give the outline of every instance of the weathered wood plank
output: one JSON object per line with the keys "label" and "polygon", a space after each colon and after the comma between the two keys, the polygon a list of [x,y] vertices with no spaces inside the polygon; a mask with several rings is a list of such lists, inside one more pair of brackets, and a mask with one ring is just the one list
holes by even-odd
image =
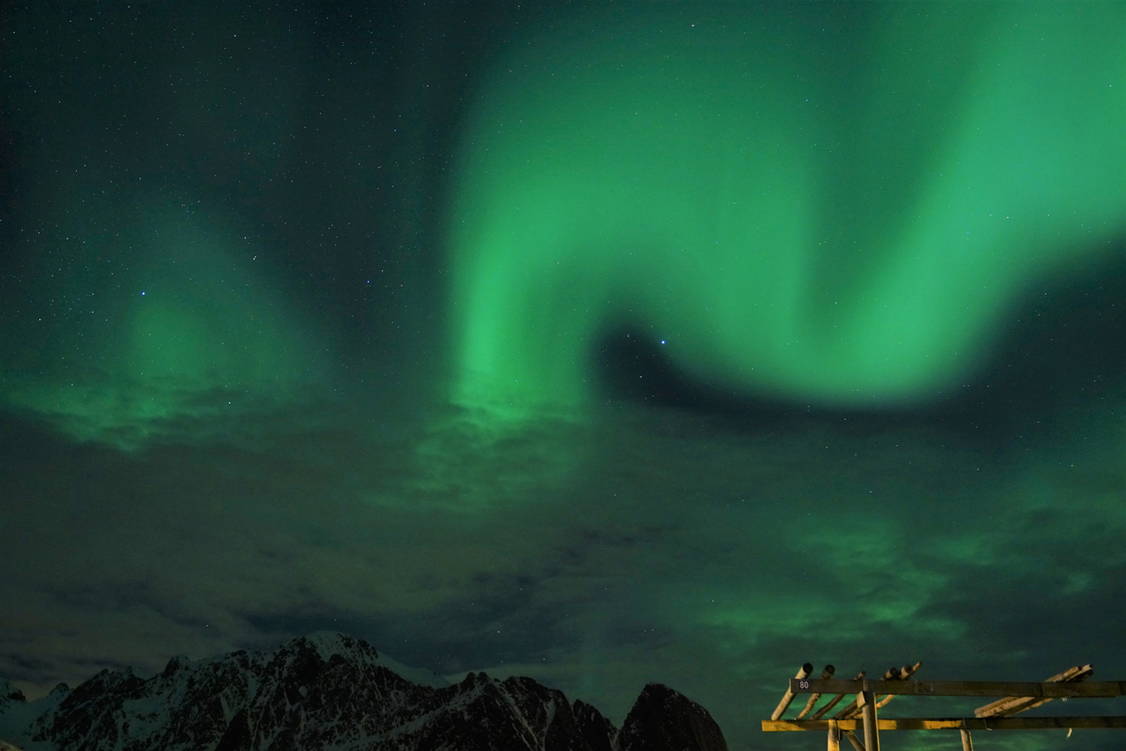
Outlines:
{"label": "weathered wood plank", "polygon": [[[879,718],[876,723],[879,730],[1000,730],[1065,729],[1126,729],[1126,716],[1063,716],[1059,717],[1002,717],[966,718]],[[862,729],[862,720],[858,718],[847,720],[797,720],[761,721],[763,732],[814,731],[826,731],[830,722],[835,722],[842,733]]]}
{"label": "weathered wood plank", "polygon": [[[1075,683],[974,681],[869,681],[869,689],[879,694],[952,696],[985,696],[1051,698],[1074,697],[1113,697],[1126,695],[1126,681],[1110,681]],[[793,679],[790,683],[790,690],[794,693],[828,693],[855,694],[863,689],[858,680],[827,679]]]}

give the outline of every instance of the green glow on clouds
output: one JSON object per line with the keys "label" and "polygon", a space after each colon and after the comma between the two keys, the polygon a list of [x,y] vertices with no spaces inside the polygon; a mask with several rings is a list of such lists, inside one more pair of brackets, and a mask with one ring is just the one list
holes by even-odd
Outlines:
{"label": "green glow on clouds", "polygon": [[909,4],[844,7],[781,4],[749,12],[644,8],[592,16],[513,46],[485,83],[464,132],[448,238],[453,267],[455,401],[514,419],[552,406],[568,411],[589,401],[597,388],[588,375],[598,336],[622,324],[650,333],[676,365],[711,385],[841,406],[924,400],[952,387],[977,364],[1019,297],[1056,270],[1094,261],[1126,227],[1126,6],[1120,4],[1050,5]]}
{"label": "green glow on clouds", "polygon": [[304,329],[258,264],[257,253],[216,215],[198,219],[156,206],[143,209],[131,237],[116,240],[113,247],[90,248],[89,255],[116,258],[115,268],[126,269],[114,283],[88,278],[87,266],[76,263],[58,291],[60,299],[82,298],[86,289],[98,290],[83,302],[90,310],[80,309],[55,332],[49,351],[63,363],[44,362],[40,373],[10,375],[5,385],[10,403],[44,414],[69,433],[83,439],[106,440],[131,449],[161,430],[161,421],[176,418],[209,418],[291,398],[295,387],[324,370],[310,331]]}

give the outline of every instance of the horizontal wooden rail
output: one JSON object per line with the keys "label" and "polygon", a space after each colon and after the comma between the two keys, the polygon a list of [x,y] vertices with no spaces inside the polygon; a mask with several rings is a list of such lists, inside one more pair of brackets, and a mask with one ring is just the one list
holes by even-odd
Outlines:
{"label": "horizontal wooden rail", "polygon": [[826,679],[795,679],[790,680],[790,693],[795,694],[803,693],[846,694],[868,690],[875,693],[902,695],[1032,697],[1040,698],[1107,697],[1126,696],[1126,681],[1110,681],[1075,683],[972,681],[902,681]]}
{"label": "horizontal wooden rail", "polygon": [[[1126,729],[1126,716],[1078,717],[996,717],[974,718],[917,718],[877,719],[878,730],[1020,730],[1043,729]],[[827,731],[832,721],[841,732],[862,730],[862,719],[857,718],[845,720],[762,720],[762,730],[766,732],[809,731]]]}

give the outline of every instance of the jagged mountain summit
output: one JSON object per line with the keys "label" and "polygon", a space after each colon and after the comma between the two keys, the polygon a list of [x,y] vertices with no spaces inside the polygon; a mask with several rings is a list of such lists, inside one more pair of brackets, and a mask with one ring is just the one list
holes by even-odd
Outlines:
{"label": "jagged mountain summit", "polygon": [[337,751],[726,751],[727,745],[718,726],[704,708],[661,684],[646,685],[620,730],[592,706],[522,676],[499,680],[474,672],[453,686],[435,675],[405,667],[382,656],[366,642],[341,634],[319,633],[289,641],[270,653],[235,652],[212,660],[171,659],[162,672],[146,680],[128,671],[102,671],[72,690],[62,684],[44,698],[31,702],[0,679],[0,749],[5,742],[25,751],[257,750],[330,749]]}

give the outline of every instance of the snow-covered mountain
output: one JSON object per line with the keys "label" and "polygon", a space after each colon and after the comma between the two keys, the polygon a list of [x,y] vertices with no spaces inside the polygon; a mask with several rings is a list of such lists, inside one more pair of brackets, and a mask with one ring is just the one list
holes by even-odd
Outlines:
{"label": "snow-covered mountain", "polygon": [[524,677],[497,680],[482,673],[471,673],[452,686],[437,676],[389,661],[364,641],[340,634],[319,633],[289,641],[271,653],[235,652],[213,660],[172,659],[160,674],[145,680],[128,671],[103,671],[71,690],[61,684],[48,696],[31,703],[0,679],[0,742],[28,751],[250,750],[331,749],[341,751],[727,751],[722,733],[705,709],[669,688],[656,684],[646,685],[620,731],[593,707]]}

